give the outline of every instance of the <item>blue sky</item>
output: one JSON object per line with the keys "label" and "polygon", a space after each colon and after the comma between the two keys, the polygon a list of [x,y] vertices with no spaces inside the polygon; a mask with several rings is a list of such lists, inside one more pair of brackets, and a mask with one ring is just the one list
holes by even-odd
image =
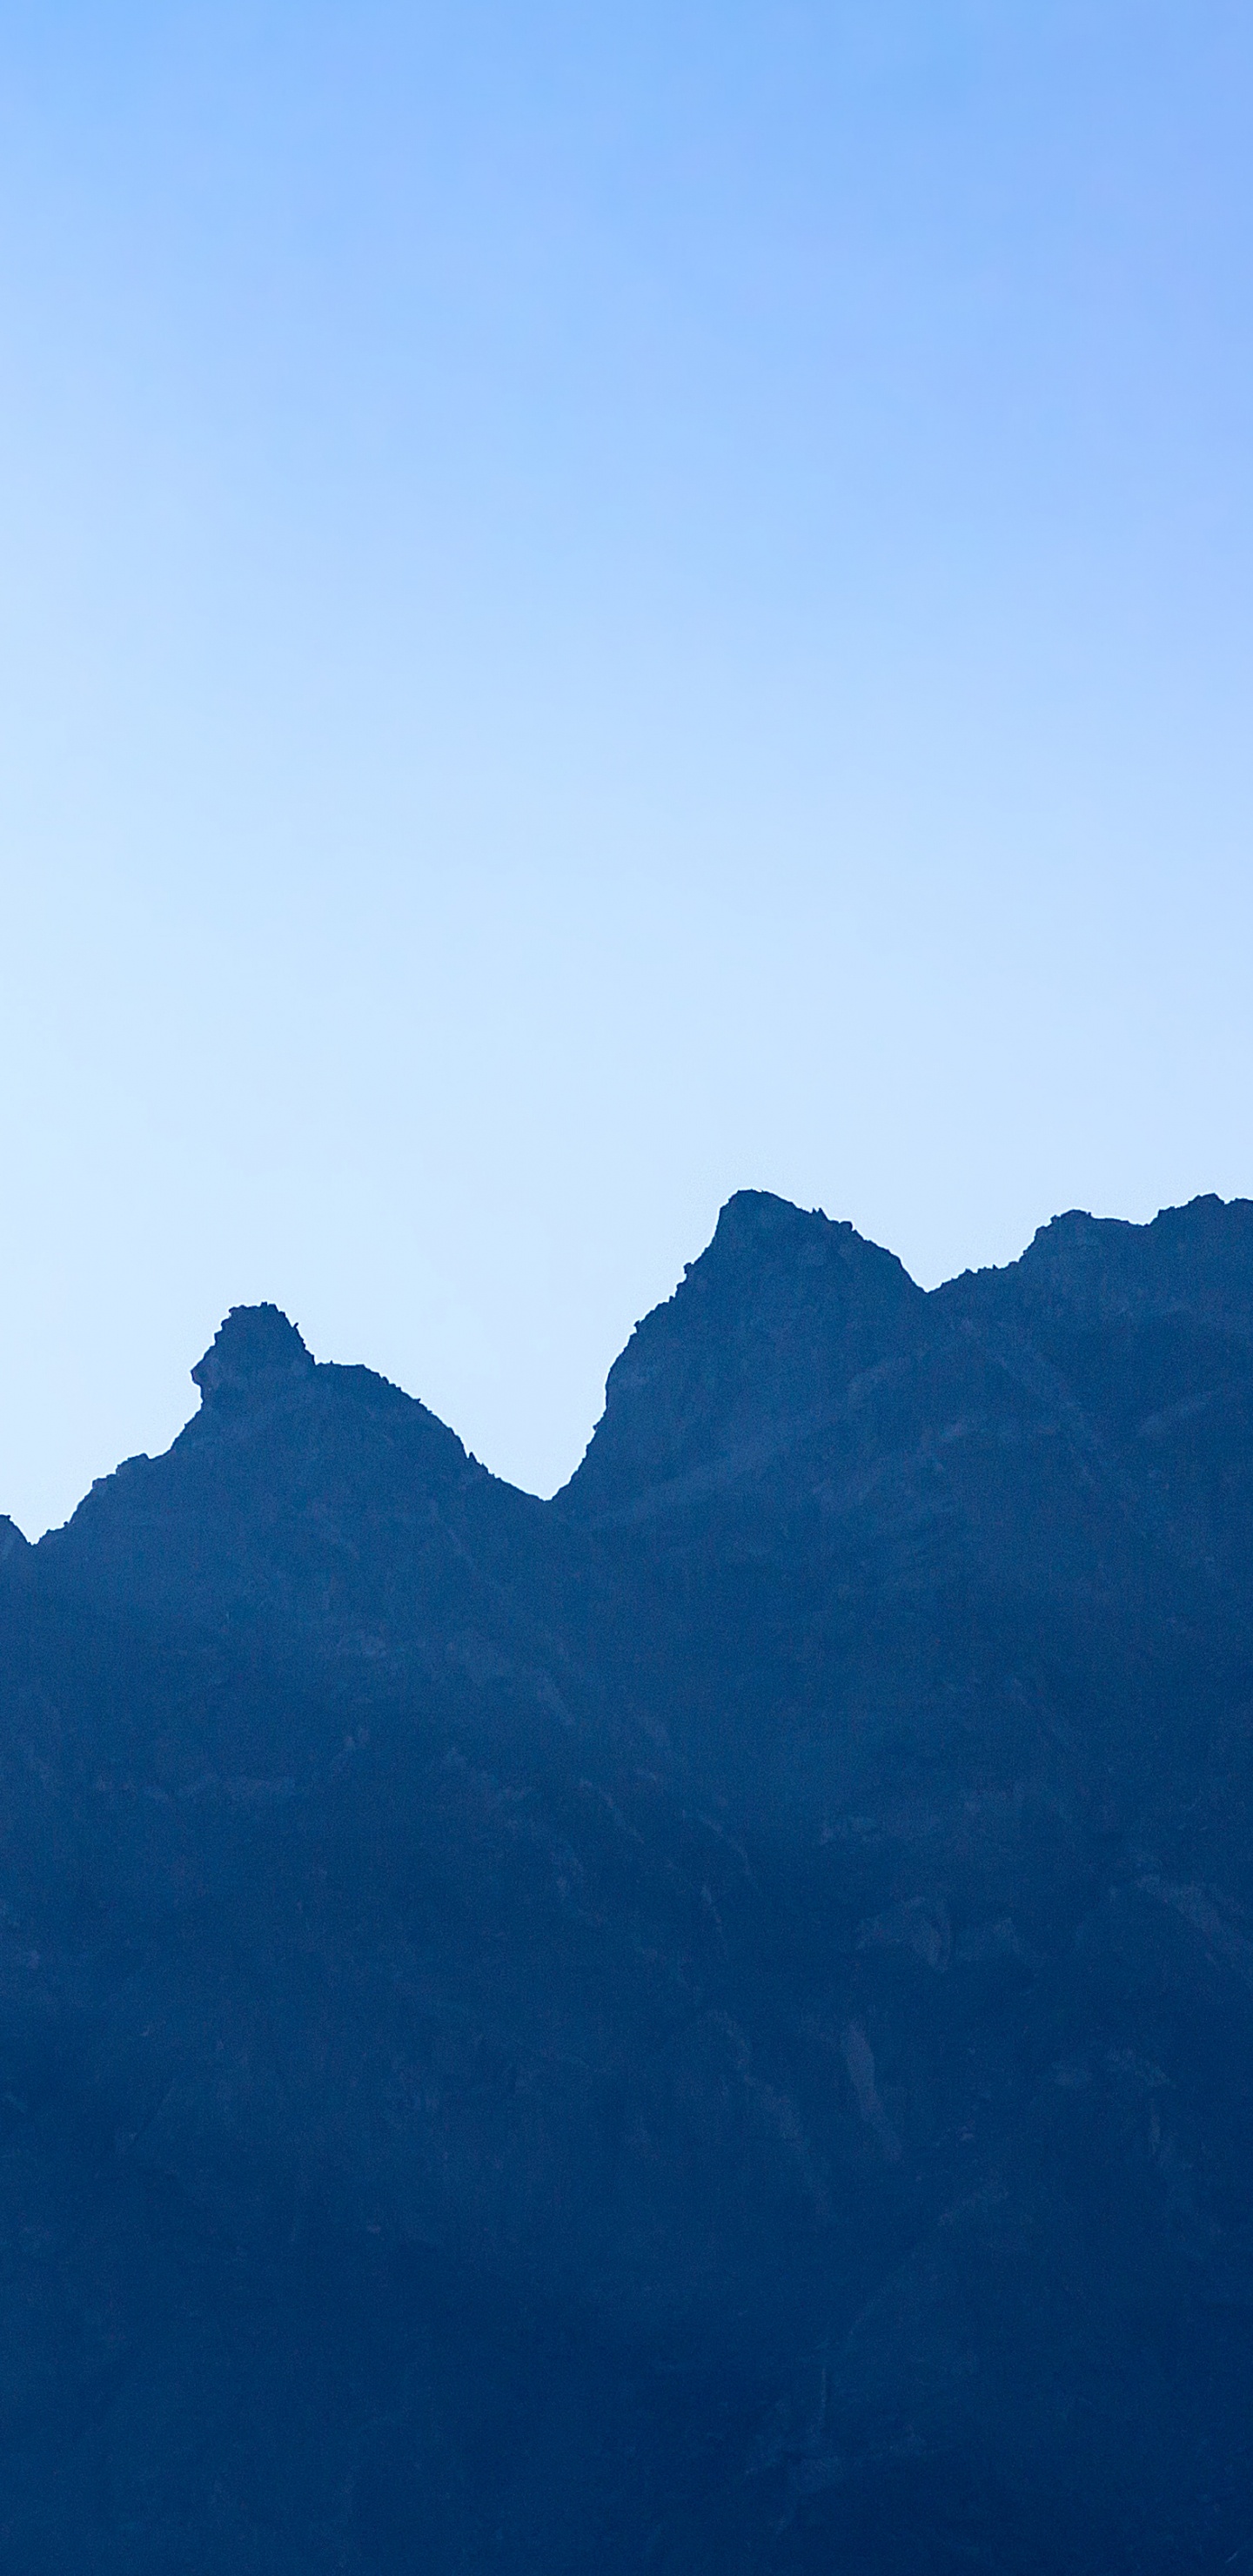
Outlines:
{"label": "blue sky", "polygon": [[0,1274],[0,1504],[35,1532],[126,1452],[162,1446],[192,1407],[186,1374],[230,1302],[276,1297],[322,1356],[368,1360],[429,1400],[493,1468],[547,1491],[577,1462],[613,1355],[744,1183],[822,1205],[894,1247],[924,1282],[1019,1251],[1039,1221],[1073,1203],[1139,1218],[1201,1189],[1253,1194],[1253,584],[1253,20],[1244,6],[1032,0],[408,6],[44,3],[0,6],[0,1100],[7,1244]]}

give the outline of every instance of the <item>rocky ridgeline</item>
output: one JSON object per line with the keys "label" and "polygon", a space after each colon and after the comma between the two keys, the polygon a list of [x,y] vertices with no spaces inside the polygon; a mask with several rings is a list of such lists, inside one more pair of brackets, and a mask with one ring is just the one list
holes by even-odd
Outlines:
{"label": "rocky ridgeline", "polygon": [[519,2576],[935,2571],[1164,2576],[1253,2562],[1253,1595],[1253,1205],[1202,1199],[1143,1228],[1063,1216],[1015,1264],[923,1294],[888,1252],[763,1193],[740,1193],[672,1299],[643,1321],[609,1376],[605,1414],[567,1490],[545,1505],[494,1480],[422,1405],[367,1370],[319,1364],[276,1308],[235,1309],[195,1372],[201,1407],[164,1458],[130,1460],[35,1549],[0,1521],[0,2562],[23,2575],[493,2569]]}

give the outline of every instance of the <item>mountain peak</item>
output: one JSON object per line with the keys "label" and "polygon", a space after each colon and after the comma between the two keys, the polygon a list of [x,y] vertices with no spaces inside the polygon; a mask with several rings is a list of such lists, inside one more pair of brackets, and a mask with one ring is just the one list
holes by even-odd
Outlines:
{"label": "mountain peak", "polygon": [[8,1514],[0,1514],[0,1566],[17,1563],[29,1558],[33,1552],[24,1534]]}
{"label": "mountain peak", "polygon": [[923,1294],[895,1256],[860,1236],[852,1226],[762,1191],[743,1190],[723,1206],[711,1244],[686,1271],[674,1295],[644,1318],[608,1376],[605,1411],[569,1493],[598,1512],[636,1511],[650,1490],[737,1472],[737,1463],[786,1440],[841,1399],[854,1376],[898,1347],[906,1319],[924,1304]]}
{"label": "mountain peak", "polygon": [[[812,1232],[816,1222],[824,1229],[832,1223],[821,1210],[808,1212],[771,1192],[745,1188],[733,1193],[721,1208],[710,1249],[715,1245],[745,1249],[773,1238]],[[853,1229],[848,1225],[836,1229],[852,1235]]]}
{"label": "mountain peak", "polygon": [[208,1351],[190,1373],[206,1403],[240,1403],[277,1391],[282,1383],[309,1376],[316,1365],[298,1330],[275,1304],[269,1302],[231,1308]]}

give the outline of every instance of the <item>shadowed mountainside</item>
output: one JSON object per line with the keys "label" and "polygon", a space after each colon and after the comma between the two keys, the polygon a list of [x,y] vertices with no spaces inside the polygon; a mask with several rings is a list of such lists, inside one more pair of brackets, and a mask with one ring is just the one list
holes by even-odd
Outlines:
{"label": "shadowed mountainside", "polygon": [[604,1417],[570,1486],[545,1505],[493,1479],[424,1407],[366,1370],[317,1364],[277,1309],[235,1310],[195,1373],[202,1407],[164,1458],[130,1460],[34,1550],[0,1524],[0,2222],[4,2231],[0,2515],[6,2569],[150,2576],[175,2570],[671,2571],[689,2576],[1218,2569],[1253,2551],[1248,2389],[1253,2337],[1253,1205],[1201,1199],[1142,1228],[1066,1215],[1015,1264],[922,1294],[890,1254],[762,1193],[740,1193],[672,1299],[643,1321],[609,1376]]}

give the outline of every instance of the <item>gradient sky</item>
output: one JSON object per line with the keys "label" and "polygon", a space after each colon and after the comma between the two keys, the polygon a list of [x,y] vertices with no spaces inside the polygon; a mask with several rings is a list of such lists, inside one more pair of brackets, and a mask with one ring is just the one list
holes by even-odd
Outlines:
{"label": "gradient sky", "polygon": [[323,1357],[368,1361],[425,1397],[496,1470],[547,1492],[576,1464],[630,1324],[672,1286],[735,1186],[772,1187],[889,1243],[923,1282],[1018,1253],[1039,1222],[1071,1204],[1139,1218],[1201,1190],[1253,1194],[1253,16],[1244,0],[713,0],[176,1],[0,4],[0,1134],[0,1502],[34,1535],[125,1453],[164,1446],[195,1402],[186,1374],[230,1303],[273,1296]]}

